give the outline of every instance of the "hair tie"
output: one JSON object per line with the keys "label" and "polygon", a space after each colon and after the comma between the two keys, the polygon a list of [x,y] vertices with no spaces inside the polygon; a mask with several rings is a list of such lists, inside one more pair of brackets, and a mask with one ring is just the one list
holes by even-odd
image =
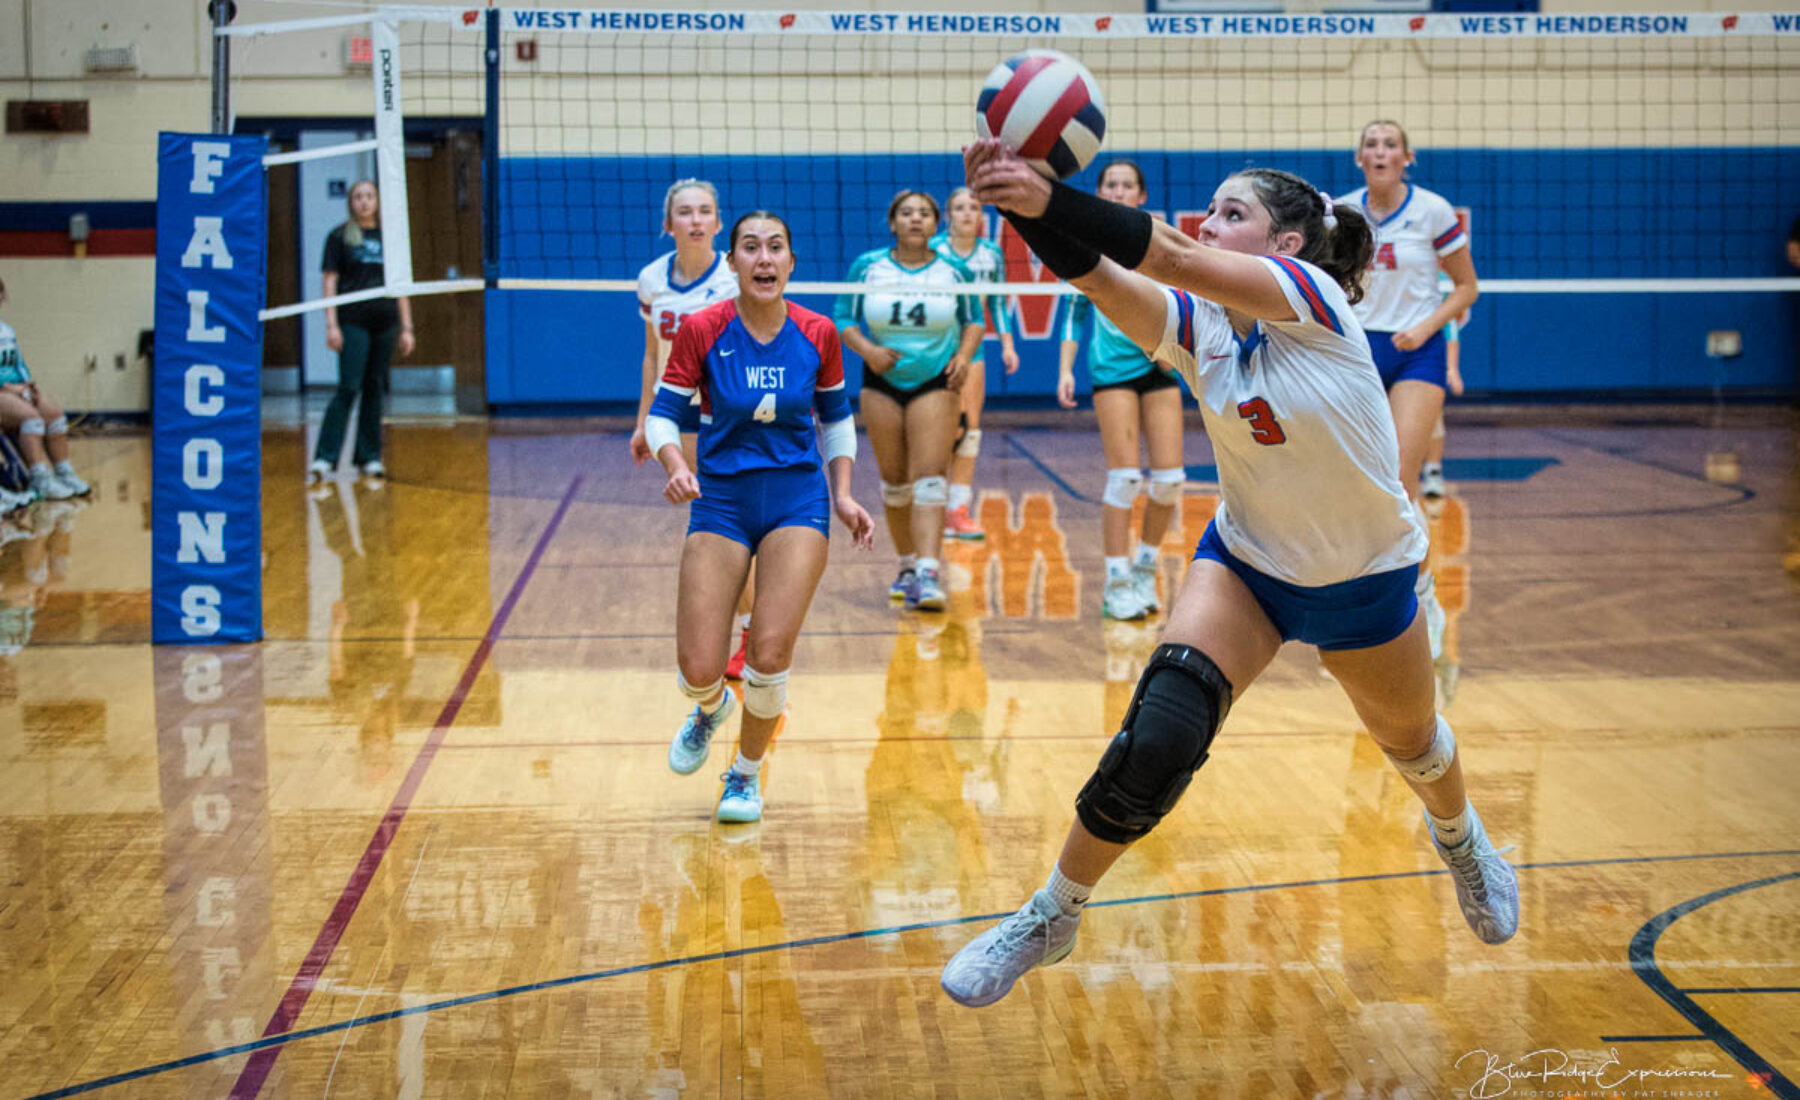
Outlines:
{"label": "hair tie", "polygon": [[1334,204],[1332,198],[1323,191],[1318,192],[1323,204],[1323,224],[1328,229],[1335,229],[1337,225],[1337,220],[1334,213]]}

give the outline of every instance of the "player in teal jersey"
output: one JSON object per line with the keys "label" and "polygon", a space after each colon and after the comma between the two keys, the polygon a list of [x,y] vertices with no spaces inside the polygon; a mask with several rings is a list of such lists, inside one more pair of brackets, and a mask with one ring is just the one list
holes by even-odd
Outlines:
{"label": "player in teal jersey", "polygon": [[[17,434],[18,448],[30,470],[30,493],[43,500],[61,500],[90,494],[91,489],[71,465],[67,418],[61,405],[36,382],[19,349],[16,335],[10,325],[0,320],[0,430]],[[0,499],[0,512],[9,511],[18,505],[16,493]],[[7,300],[4,283],[0,281],[0,306]]]}
{"label": "player in teal jersey", "polygon": [[[950,464],[948,509],[945,527],[945,536],[980,540],[986,534],[971,514],[973,476],[982,436],[980,419],[985,400],[985,340],[970,366],[961,391],[962,423]],[[965,265],[978,283],[1005,283],[1005,260],[998,244],[984,235],[987,215],[966,186],[952,190],[947,201],[949,228],[934,235],[930,243],[941,255]],[[984,311],[1000,340],[1002,360],[1007,375],[1017,372],[1019,359],[1015,346],[1016,326],[1006,299],[998,295],[985,295],[983,301]]]}
{"label": "player in teal jersey", "polygon": [[[1075,408],[1073,367],[1083,329],[1092,321],[1088,365],[1107,468],[1102,515],[1106,577],[1102,605],[1103,617],[1122,620],[1141,619],[1161,608],[1157,587],[1159,548],[1185,484],[1180,389],[1174,375],[1147,357],[1109,318],[1096,312],[1086,297],[1072,297],[1065,312],[1057,396],[1063,407]],[[1125,206],[1142,207],[1148,196],[1141,168],[1132,161],[1117,160],[1103,168],[1097,194]],[[1141,533],[1135,552],[1131,551],[1131,511],[1144,480],[1139,468],[1140,432],[1149,453],[1150,477]]]}
{"label": "player in teal jersey", "polygon": [[910,609],[943,610],[948,600],[941,583],[939,557],[948,492],[946,474],[957,425],[959,390],[983,336],[984,324],[979,297],[954,291],[975,281],[965,265],[934,252],[929,242],[939,223],[939,206],[929,194],[911,189],[901,191],[889,206],[888,223],[895,245],[867,252],[854,262],[845,281],[868,284],[867,292],[839,297],[833,314],[844,344],[865,361],[861,412],[879,470],[888,527],[900,559],[900,572],[890,590],[890,598],[903,598]]}

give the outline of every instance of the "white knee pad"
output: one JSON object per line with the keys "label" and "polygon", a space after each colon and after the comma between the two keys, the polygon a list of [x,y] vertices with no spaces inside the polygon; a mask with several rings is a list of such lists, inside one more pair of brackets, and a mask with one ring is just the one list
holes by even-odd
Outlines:
{"label": "white knee pad", "polygon": [[882,501],[886,507],[895,508],[905,507],[913,503],[914,491],[912,483],[902,483],[898,484],[881,482]]}
{"label": "white knee pad", "polygon": [[785,708],[787,697],[787,683],[789,672],[785,670],[773,673],[762,673],[746,665],[744,671],[743,703],[747,712],[756,717],[767,720],[779,717]]}
{"label": "white knee pad", "polygon": [[946,478],[939,476],[930,476],[917,479],[913,484],[912,499],[919,505],[929,507],[946,505],[948,498],[948,483]]}
{"label": "white knee pad", "polygon": [[66,414],[60,414],[46,426],[46,434],[51,435],[57,435],[66,434],[68,430],[68,422]]}
{"label": "white knee pad", "polygon": [[1454,762],[1456,751],[1456,746],[1451,728],[1441,715],[1436,719],[1436,730],[1430,747],[1420,756],[1406,760],[1396,759],[1390,755],[1389,759],[1405,778],[1415,783],[1429,783],[1443,776]]}
{"label": "white knee pad", "polygon": [[46,434],[46,426],[44,420],[40,417],[33,417],[23,421],[20,425],[18,431],[21,436],[31,435],[42,436]]}
{"label": "white knee pad", "polygon": [[1186,480],[1185,467],[1151,469],[1149,478],[1148,495],[1152,501],[1161,505],[1173,505],[1181,499]]}
{"label": "white knee pad", "polygon": [[972,428],[965,431],[955,448],[955,454],[962,457],[974,458],[979,455],[982,435],[981,430]]}
{"label": "white knee pad", "polygon": [[1143,482],[1142,472],[1135,468],[1117,468],[1108,470],[1102,498],[1104,504],[1117,508],[1130,509],[1139,493]]}
{"label": "white knee pad", "polygon": [[683,695],[698,702],[703,702],[711,698],[718,693],[723,684],[722,677],[707,685],[697,687],[689,683],[678,670],[677,677],[679,688]]}

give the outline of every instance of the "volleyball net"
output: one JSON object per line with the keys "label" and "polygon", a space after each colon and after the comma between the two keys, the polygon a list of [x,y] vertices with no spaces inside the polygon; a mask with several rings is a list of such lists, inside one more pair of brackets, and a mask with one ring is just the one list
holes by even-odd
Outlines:
{"label": "volleyball net", "polygon": [[[1410,174],[1465,212],[1484,294],[1520,294],[1574,326],[1630,297],[1653,316],[1667,295],[1759,296],[1762,303],[1719,320],[1774,338],[1779,292],[1800,288],[1785,263],[1783,241],[1800,204],[1800,16],[1778,13],[1493,14],[1385,13],[1139,14],[687,11],[409,6],[234,26],[233,97],[239,115],[291,112],[296,87],[359,101],[382,166],[384,220],[405,219],[406,137],[419,122],[462,118],[482,128],[482,280],[412,264],[403,233],[388,252],[390,292],[516,291],[488,320],[540,339],[546,322],[575,328],[574,344],[618,338],[638,325],[632,295],[638,271],[673,245],[660,231],[664,190],[679,177],[716,183],[726,224],[741,211],[767,207],[790,222],[800,263],[791,292],[826,309],[856,255],[888,244],[887,204],[902,187],[944,196],[961,181],[960,147],[972,138],[975,92],[996,62],[1026,48],[1053,47],[1078,56],[1096,75],[1107,99],[1107,132],[1099,159],[1071,183],[1091,189],[1105,163],[1126,157],[1143,168],[1151,210],[1192,232],[1219,180],[1251,164],[1289,168],[1336,195],[1363,184],[1351,151],[1365,122],[1391,118],[1403,124],[1419,157]],[[991,211],[988,228],[1007,256],[1005,296],[1023,335],[1050,343],[1059,287]],[[372,37],[371,81],[320,82],[315,59],[349,57],[348,40]],[[272,313],[318,308],[317,302],[271,302]],[[411,241],[425,232],[412,212]]]}

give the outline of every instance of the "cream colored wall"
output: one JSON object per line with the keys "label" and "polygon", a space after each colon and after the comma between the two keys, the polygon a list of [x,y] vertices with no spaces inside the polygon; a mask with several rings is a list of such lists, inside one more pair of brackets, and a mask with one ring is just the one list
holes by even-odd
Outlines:
{"label": "cream colored wall", "polygon": [[[1360,122],[1377,114],[1403,116],[1422,147],[1800,143],[1800,55],[1793,44],[1698,42],[1164,42],[1084,42],[1078,51],[1099,76],[1110,100],[1111,144],[1123,147],[1315,147],[1345,142]],[[807,153],[950,150],[970,128],[972,90],[991,63],[1027,40],[815,39],[613,50],[590,38],[571,51],[540,33],[543,60],[527,69],[507,58],[507,152],[522,154],[661,151],[768,152],[772,130],[782,149]],[[205,130],[210,120],[211,37],[200,0],[0,0],[0,97],[89,100],[92,133],[66,136],[8,135],[0,143],[0,201],[145,200],[155,196],[155,134],[162,129]],[[136,331],[150,318],[150,260],[113,258],[0,260],[13,299],[6,310],[43,382],[76,409],[141,410],[147,393],[137,367],[113,371],[113,355],[134,352]],[[343,69],[343,27],[233,41],[233,106],[239,115],[357,115],[369,112],[370,76]],[[447,114],[480,113],[479,36],[436,28],[409,30],[405,57],[409,111]],[[983,10],[1141,13],[1139,0],[983,0]],[[963,7],[938,0],[894,2],[747,0],[732,7],[944,11]],[[122,77],[92,78],[81,63],[88,47],[136,45],[139,71]],[[241,0],[240,24],[341,14],[343,7]],[[1664,11],[1675,5],[1607,0],[1547,0],[1545,11]],[[1785,10],[1791,2],[1751,0],[1680,7],[1690,10]],[[903,126],[894,125],[896,103],[906,105]],[[567,7],[517,0],[510,6]]]}

